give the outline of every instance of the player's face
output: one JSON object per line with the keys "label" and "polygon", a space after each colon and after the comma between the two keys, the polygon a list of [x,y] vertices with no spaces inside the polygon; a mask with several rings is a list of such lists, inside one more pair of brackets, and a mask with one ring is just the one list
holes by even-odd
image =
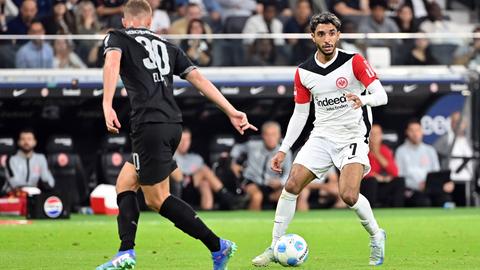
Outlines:
{"label": "player's face", "polygon": [[340,37],[340,33],[333,24],[318,24],[316,28],[314,33],[312,33],[312,39],[316,46],[319,52],[325,55],[330,55],[334,53],[337,43]]}
{"label": "player's face", "polygon": [[280,132],[278,128],[274,126],[269,126],[262,131],[262,138],[266,147],[269,149],[274,149],[278,144],[280,140]]}
{"label": "player's face", "polygon": [[36,140],[34,134],[30,132],[24,132],[20,134],[19,138],[18,145],[22,152],[27,153],[31,152],[34,148],[36,145]]}
{"label": "player's face", "polygon": [[177,151],[181,154],[183,154],[187,153],[191,145],[191,133],[189,132],[182,132],[181,140],[178,146]]}
{"label": "player's face", "polygon": [[406,131],[406,134],[410,142],[414,144],[419,144],[422,142],[423,138],[423,133],[421,125],[417,123],[411,123],[408,127]]}

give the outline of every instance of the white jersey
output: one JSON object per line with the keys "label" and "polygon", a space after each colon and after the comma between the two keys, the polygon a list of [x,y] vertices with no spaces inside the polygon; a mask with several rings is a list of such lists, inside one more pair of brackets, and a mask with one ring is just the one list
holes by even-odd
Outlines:
{"label": "white jersey", "polygon": [[360,55],[352,52],[336,49],[334,57],[328,62],[323,64],[318,61],[315,55],[300,65],[297,70],[295,76],[295,102],[301,104],[307,103],[313,101],[315,105],[315,121],[311,136],[316,137],[323,137],[335,142],[342,143],[347,143],[363,137],[368,144],[368,138],[371,125],[371,110],[369,106],[363,106],[357,109],[352,108],[353,103],[347,100],[345,95],[352,92],[358,96],[366,94],[366,89],[371,83],[377,79],[376,74],[364,58]]}

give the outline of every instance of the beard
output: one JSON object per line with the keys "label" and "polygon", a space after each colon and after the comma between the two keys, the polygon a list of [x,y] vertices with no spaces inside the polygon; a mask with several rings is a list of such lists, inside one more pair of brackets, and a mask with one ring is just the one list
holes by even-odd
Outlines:
{"label": "beard", "polygon": [[24,145],[20,146],[19,145],[20,150],[24,153],[27,154],[33,151],[34,147],[33,147],[29,145],[26,146]]}
{"label": "beard", "polygon": [[328,56],[332,55],[335,51],[336,47],[336,45],[333,45],[333,48],[331,52],[324,52],[326,51],[322,48],[323,47],[317,44],[316,46],[319,51],[323,54],[327,56]]}

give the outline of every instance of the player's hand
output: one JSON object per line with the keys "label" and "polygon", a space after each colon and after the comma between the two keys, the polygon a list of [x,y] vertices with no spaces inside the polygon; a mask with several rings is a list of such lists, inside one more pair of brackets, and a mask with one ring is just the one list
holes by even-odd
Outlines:
{"label": "player's hand", "polygon": [[282,173],[282,164],[284,160],[286,155],[284,152],[278,151],[272,159],[271,162],[271,169],[276,172],[278,173]]}
{"label": "player's hand", "polygon": [[118,134],[121,127],[121,125],[117,117],[117,115],[114,109],[112,108],[108,109],[104,109],[104,114],[106,125],[108,132],[116,134]]}
{"label": "player's hand", "polygon": [[348,93],[347,92],[346,97],[348,101],[352,101],[354,103],[353,106],[354,109],[357,109],[363,106],[362,102],[358,96],[352,93]]}
{"label": "player's hand", "polygon": [[246,114],[240,111],[235,111],[233,114],[229,115],[230,120],[235,129],[236,129],[242,136],[246,130],[251,129],[255,131],[259,130],[254,126],[248,122],[248,119]]}

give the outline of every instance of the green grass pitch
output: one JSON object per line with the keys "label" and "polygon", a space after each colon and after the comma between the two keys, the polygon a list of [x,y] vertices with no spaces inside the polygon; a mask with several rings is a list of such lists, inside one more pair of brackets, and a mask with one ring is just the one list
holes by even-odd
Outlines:
{"label": "green grass pitch", "polygon": [[[457,209],[452,210],[436,209],[376,209],[375,214],[380,224],[387,232],[386,260],[384,265],[376,269],[399,269],[417,270],[434,269],[463,270],[480,269],[480,209]],[[92,269],[112,256],[118,247],[116,218],[112,216],[91,216],[73,215],[70,220],[54,221],[43,221],[35,220],[31,225],[0,225],[0,269]],[[323,210],[304,213],[297,213],[287,232],[303,235],[309,245],[310,251],[309,260],[297,269],[373,269],[368,265],[369,247],[369,238],[352,211],[348,210]],[[156,214],[150,212],[141,214],[137,236],[137,269],[172,269],[193,270],[212,269],[210,255],[200,242],[189,237],[178,230],[168,221]],[[240,247],[228,266],[230,270],[247,269],[255,269],[250,263],[251,259],[270,244],[272,222],[274,214],[271,210],[259,213],[243,212],[200,212],[200,216],[218,235],[235,241]],[[273,265],[268,269],[283,269],[278,265]],[[0,219],[11,219],[11,217],[0,217]]]}

